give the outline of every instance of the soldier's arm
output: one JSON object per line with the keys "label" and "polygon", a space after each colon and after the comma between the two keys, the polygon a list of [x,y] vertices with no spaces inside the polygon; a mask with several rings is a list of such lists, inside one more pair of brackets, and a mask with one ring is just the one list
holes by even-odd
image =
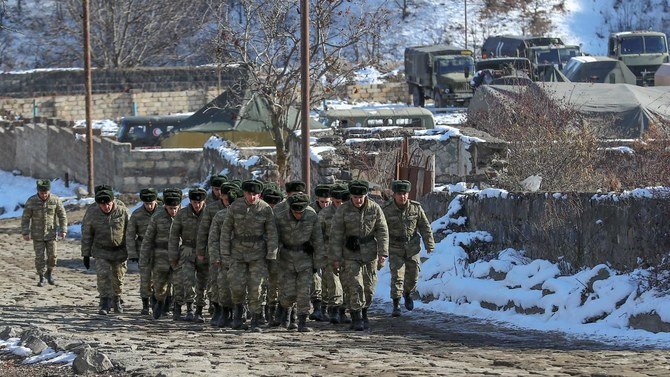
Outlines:
{"label": "soldier's arm", "polygon": [[316,224],[312,229],[312,233],[310,237],[310,241],[314,249],[314,253],[313,258],[314,267],[318,269],[324,268],[327,262],[327,258],[326,251],[323,238],[323,233],[321,225],[317,218]]}
{"label": "soldier's arm", "polygon": [[209,262],[212,264],[219,262],[221,262],[220,247],[220,242],[222,221],[224,216],[217,213],[214,217],[209,228],[207,243],[207,249],[209,256]]}
{"label": "soldier's arm", "polygon": [[333,217],[331,222],[330,237],[329,246],[330,252],[332,256],[335,261],[342,261],[343,257],[344,227],[344,212],[340,206]]}
{"label": "soldier's arm", "polygon": [[90,215],[82,224],[81,252],[82,257],[90,257],[91,255],[92,244],[94,235],[94,229],[90,221]]}
{"label": "soldier's arm", "polygon": [[235,223],[234,222],[234,217],[231,210],[229,209],[226,215],[221,228],[220,243],[220,254],[222,259],[230,257],[232,254],[232,244],[231,246],[232,238],[232,234]]}
{"label": "soldier's arm", "polygon": [[377,250],[378,256],[388,256],[389,242],[389,233],[387,224],[386,219],[383,212],[380,207],[377,207],[377,211],[375,227],[374,231],[375,237],[377,241]]}
{"label": "soldier's arm", "polygon": [[32,207],[30,199],[26,202],[22,216],[21,225],[22,230],[21,231],[23,236],[27,236],[30,235],[30,226],[32,215]]}
{"label": "soldier's arm", "polygon": [[271,208],[267,207],[265,211],[266,218],[265,225],[265,234],[267,250],[266,259],[271,260],[276,260],[278,252],[278,237],[277,226],[275,220],[274,214]]}
{"label": "soldier's arm", "polygon": [[208,237],[210,228],[212,221],[212,217],[209,211],[205,208],[196,233],[196,246],[195,250],[198,257],[204,257],[208,246]]}
{"label": "soldier's arm", "polygon": [[425,212],[421,206],[419,206],[419,216],[417,222],[417,227],[420,234],[423,240],[426,250],[430,251],[434,250],[435,246],[434,237],[430,225],[430,223],[425,213]]}
{"label": "soldier's arm", "polygon": [[130,217],[129,223],[126,230],[125,237],[125,241],[129,259],[137,258],[139,257],[138,252],[136,245],[137,220],[138,218],[134,215]]}
{"label": "soldier's arm", "polygon": [[182,233],[182,224],[181,217],[178,213],[174,219],[173,224],[171,228],[168,243],[168,254],[170,262],[173,264],[179,261],[179,249],[180,237]]}
{"label": "soldier's arm", "polygon": [[67,229],[68,225],[66,212],[63,204],[61,199],[59,198],[57,201],[56,213],[59,223],[60,232],[63,233],[67,233]]}
{"label": "soldier's arm", "polygon": [[[140,247],[139,260],[139,266],[144,268],[150,266],[154,247],[154,243],[157,232],[157,224],[154,216],[150,220],[146,230]],[[130,242],[134,244],[134,239]]]}

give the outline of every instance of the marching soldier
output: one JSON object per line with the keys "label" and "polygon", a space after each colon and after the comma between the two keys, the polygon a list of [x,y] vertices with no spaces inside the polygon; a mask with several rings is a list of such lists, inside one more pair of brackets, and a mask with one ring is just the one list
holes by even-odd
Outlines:
{"label": "marching soldier", "polygon": [[[328,320],[326,313],[326,308],[323,302],[322,275],[322,271],[317,270],[313,275],[312,282],[312,295],[311,300],[315,310],[310,316],[310,319],[318,321]],[[317,213],[331,205],[331,186],[326,184],[316,185],[315,192],[316,200],[310,205]]]}
{"label": "marching soldier", "polygon": [[53,270],[56,265],[57,256],[56,237],[65,238],[67,231],[67,220],[66,213],[60,198],[50,192],[51,184],[50,180],[38,180],[36,184],[37,188],[37,194],[32,196],[26,201],[21,223],[22,235],[25,241],[33,240],[33,244],[35,255],[35,265],[39,278],[37,286],[42,287],[46,279],[49,284],[55,285],[55,280],[53,276]]}
{"label": "marching soldier", "polygon": [[[134,211],[130,217],[128,226],[126,232],[126,244],[128,252],[128,260],[132,262],[139,262],[139,255],[144,235],[150,220],[157,207],[157,191],[152,188],[145,188],[140,191],[140,199],[144,204]],[[140,266],[140,294],[143,305],[141,315],[149,315],[149,302],[151,295],[151,271],[150,266]]]}
{"label": "marching soldier", "polygon": [[[98,193],[100,191],[106,190],[107,191],[113,192],[112,186],[108,185],[99,185],[94,187],[94,195]],[[88,207],[82,219],[82,224],[86,218],[89,214],[91,212],[98,210],[98,205],[99,204],[95,203]],[[125,208],[127,206],[122,201],[116,198],[113,199],[114,205],[116,207],[121,207]]]}
{"label": "marching soldier", "polygon": [[396,180],[392,182],[393,199],[386,202],[382,207],[386,218],[390,234],[389,257],[391,276],[391,297],[393,301],[393,308],[392,317],[401,316],[400,298],[404,296],[404,304],[407,310],[412,310],[414,306],[411,294],[415,291],[420,271],[420,236],[428,253],[432,252],[435,246],[430,224],[420,203],[409,199],[409,193],[411,189],[411,182],[404,180]]}
{"label": "marching soldier", "polygon": [[155,215],[149,221],[141,246],[141,250],[139,263],[141,269],[147,269],[151,271],[154,295],[156,301],[153,307],[153,319],[159,319],[167,305],[167,299],[169,292],[171,266],[168,254],[168,249],[170,233],[174,219],[181,207],[181,192],[167,189],[163,193],[163,198],[164,204],[162,208],[157,210]]}
{"label": "marching soldier", "polygon": [[129,217],[128,208],[116,204],[113,192],[109,190],[99,190],[95,195],[96,207],[87,212],[82,223],[82,231],[81,250],[84,266],[89,270],[91,257],[96,259],[97,288],[100,296],[100,307],[99,314],[106,315],[112,307],[116,313],[123,313],[121,297],[123,290],[123,282],[127,266],[127,254],[125,242],[125,235]]}
{"label": "marching soldier", "polygon": [[220,188],[222,184],[228,181],[227,176],[219,174],[217,175],[212,175],[210,178],[209,183],[211,191],[207,196],[206,205],[220,201]]}
{"label": "marching soldier", "polygon": [[[175,295],[174,299],[175,303],[173,315],[173,319],[177,320],[181,319],[181,307],[185,302],[187,309],[187,313],[183,320],[203,323],[202,311],[205,304],[204,294],[208,278],[208,262],[197,258],[195,253],[196,239],[198,227],[205,206],[206,192],[203,188],[194,188],[189,190],[189,205],[178,212],[174,219],[170,234],[168,249],[169,259],[176,277],[174,285]],[[193,308],[194,301],[196,305],[196,311],[194,315]]]}
{"label": "marching soldier", "polygon": [[352,326],[354,330],[361,331],[369,327],[367,312],[368,308],[371,304],[377,280],[377,264],[383,264],[388,256],[389,233],[384,215],[380,206],[367,197],[369,186],[367,181],[356,180],[349,183],[350,201],[343,204],[337,209],[332,221],[330,245],[332,254],[335,260],[333,266],[336,271],[341,269],[340,276],[343,281],[349,297],[349,304],[353,321]]}
{"label": "marching soldier", "polygon": [[[265,286],[265,300],[266,304],[264,310],[265,317],[272,326],[280,326],[280,318],[276,317],[279,300],[279,285],[280,273],[277,261],[268,261],[268,276],[267,283]],[[276,184],[270,183],[264,189],[260,197],[273,208],[273,213],[275,206],[284,200],[283,195],[279,188]]]}
{"label": "marching soldier", "polygon": [[223,259],[231,260],[228,276],[231,285],[232,297],[235,308],[233,324],[233,329],[243,329],[242,317],[246,294],[248,292],[249,307],[252,314],[251,331],[261,331],[259,325],[262,300],[262,286],[268,274],[267,267],[268,260],[276,260],[278,244],[277,237],[277,230],[274,219],[273,211],[267,203],[260,198],[263,187],[262,182],[255,180],[249,180],[242,183],[244,199],[236,200],[229,208],[221,230],[221,254]]}

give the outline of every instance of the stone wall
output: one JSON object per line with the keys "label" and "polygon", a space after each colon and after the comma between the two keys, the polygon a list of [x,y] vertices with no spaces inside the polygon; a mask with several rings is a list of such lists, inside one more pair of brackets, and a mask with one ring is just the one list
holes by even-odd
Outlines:
{"label": "stone wall", "polygon": [[411,103],[411,97],[409,93],[407,85],[404,81],[400,83],[389,83],[360,85],[351,85],[347,86],[347,96],[349,100],[370,102],[393,103]]}
{"label": "stone wall", "polygon": [[[175,186],[182,187],[188,183],[202,180],[205,175],[202,165],[202,149],[132,149],[130,144],[117,142],[106,138],[94,137],[94,180],[96,184],[110,184],[117,190],[123,192],[135,192],[144,187],[151,186],[159,189]],[[0,169],[9,170],[19,169],[24,175],[42,178],[63,178],[67,172],[69,179],[86,184],[88,175],[87,144],[69,128],[31,124],[26,126],[0,130],[0,158]]]}
{"label": "stone wall", "polygon": [[[484,197],[478,194],[463,195],[461,202],[462,209],[457,215],[467,217],[466,230],[481,230],[489,232],[493,237],[492,252],[511,247],[526,250],[527,257],[569,262],[575,268],[605,263],[623,271],[628,271],[638,266],[638,258],[652,264],[657,262],[660,255],[670,250],[670,198],[666,195],[647,197],[639,197],[632,195],[618,195],[600,196],[589,193],[551,194],[539,193],[514,193],[505,197]],[[435,192],[423,197],[422,203],[432,221],[444,215],[454,195],[444,192]]]}
{"label": "stone wall", "polygon": [[275,162],[274,157],[276,154],[274,147],[261,147],[239,148],[230,142],[217,137],[212,136],[205,144],[203,150],[203,170],[208,174],[223,174],[227,175],[233,179],[245,180],[250,179],[261,179],[267,181],[279,182],[279,177],[278,168]]}

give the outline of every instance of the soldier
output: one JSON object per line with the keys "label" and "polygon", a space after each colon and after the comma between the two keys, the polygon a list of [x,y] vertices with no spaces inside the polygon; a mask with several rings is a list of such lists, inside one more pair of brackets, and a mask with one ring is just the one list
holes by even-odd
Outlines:
{"label": "soldier", "polygon": [[208,253],[210,265],[215,267],[209,271],[216,275],[215,285],[212,290],[215,312],[211,320],[210,325],[218,327],[229,327],[232,323],[233,304],[228,275],[230,265],[230,261],[222,257],[221,252],[221,229],[228,211],[228,207],[238,198],[242,197],[243,193],[239,187],[232,183],[228,182],[221,185],[221,200],[223,204],[223,208],[217,212],[212,221],[210,226],[208,238]]}
{"label": "soldier", "polygon": [[321,268],[325,261],[325,257],[322,233],[318,221],[318,216],[312,208],[307,208],[309,204],[309,197],[303,193],[297,193],[287,198],[289,210],[274,213],[281,247],[278,261],[281,274],[280,305],[279,309],[282,319],[282,325],[288,329],[290,325],[291,309],[297,303],[298,331],[303,332],[313,331],[305,324],[310,311],[311,286],[313,270]]}
{"label": "soldier", "polygon": [[220,201],[220,188],[222,184],[228,180],[226,175],[219,174],[210,176],[209,184],[212,191],[207,196],[206,205],[216,202]]}
{"label": "soldier", "polygon": [[171,268],[168,252],[168,246],[170,233],[174,219],[181,207],[181,192],[173,190],[165,190],[163,194],[164,205],[162,209],[157,210],[155,215],[151,217],[141,245],[141,250],[139,263],[141,269],[150,269],[152,278],[154,295],[156,301],[153,307],[153,318],[159,320],[168,303],[169,287]]}
{"label": "soldier", "polygon": [[106,315],[112,307],[116,313],[123,313],[121,297],[123,290],[123,282],[127,266],[127,254],[125,242],[125,235],[129,217],[128,208],[116,204],[113,191],[109,190],[99,190],[95,195],[95,200],[98,208],[88,211],[82,223],[81,251],[84,265],[89,270],[91,256],[96,259],[97,288],[100,296],[100,307],[99,314]]}
{"label": "soldier", "polygon": [[233,302],[235,306],[233,329],[244,329],[242,319],[246,293],[248,292],[249,307],[252,314],[251,331],[260,331],[259,324],[262,299],[262,286],[268,274],[267,267],[267,260],[275,260],[277,256],[277,230],[274,219],[273,211],[267,203],[259,198],[263,188],[262,183],[256,180],[243,181],[244,200],[236,200],[229,208],[221,230],[221,254],[223,259],[230,260],[229,278]]}
{"label": "soldier", "polygon": [[38,180],[36,184],[37,188],[37,194],[32,196],[26,201],[21,221],[22,235],[25,241],[33,240],[33,244],[35,255],[35,265],[39,278],[37,286],[42,287],[46,279],[49,284],[55,285],[55,280],[53,276],[53,270],[56,265],[57,256],[56,239],[57,233],[60,238],[65,238],[67,231],[67,220],[66,213],[60,198],[50,192],[51,184],[50,180]]}
{"label": "soldier", "polygon": [[347,187],[343,185],[334,185],[331,190],[331,195],[332,201],[331,205],[318,212],[319,222],[322,230],[326,252],[326,256],[328,261],[322,271],[323,291],[323,301],[326,305],[328,309],[328,316],[332,324],[339,324],[346,316],[343,304],[343,291],[339,276],[334,273],[332,265],[335,260],[329,250],[328,243],[330,239],[332,219],[337,209],[343,203],[350,199]]}
{"label": "soldier", "polygon": [[[197,259],[195,251],[197,231],[201,216],[205,207],[206,191],[198,187],[189,190],[189,205],[185,208],[181,209],[175,217],[170,233],[169,243],[168,247],[170,262],[175,273],[175,302],[173,316],[174,320],[194,321],[200,323],[204,322],[202,312],[205,302],[204,294],[208,278],[208,261]],[[187,309],[187,315],[181,319],[181,307],[185,302]],[[196,311],[194,315],[193,308],[194,301],[196,305]]]}
{"label": "soldier", "polygon": [[[82,223],[84,222],[86,218],[89,214],[90,213],[94,211],[97,211],[99,207],[97,203],[90,205],[87,209],[82,219]],[[112,186],[108,185],[99,185],[94,188],[94,195],[98,193],[99,191],[103,191],[104,190],[113,192]],[[120,200],[115,198],[113,201],[114,201],[114,206],[117,207],[121,207],[125,208],[127,206]]]}
{"label": "soldier", "polygon": [[[280,273],[277,261],[268,261],[268,276],[267,283],[264,287],[265,293],[265,299],[264,314],[267,321],[273,326],[280,326],[280,318],[276,318],[276,313],[279,302],[279,285]],[[269,183],[264,189],[260,197],[273,208],[273,213],[275,206],[284,200],[283,194],[277,185],[273,183]]]}
{"label": "soldier", "polygon": [[[296,193],[305,193],[306,188],[306,184],[301,181],[290,181],[285,184],[286,198]],[[288,204],[286,200],[283,200],[274,207],[273,208],[274,212],[284,211],[288,210]]]}
{"label": "soldier", "polygon": [[393,199],[388,201],[382,206],[387,222],[390,234],[389,257],[391,276],[391,297],[393,301],[393,308],[392,317],[401,316],[400,297],[404,297],[404,303],[407,310],[413,310],[413,301],[410,295],[416,290],[420,269],[420,247],[419,234],[423,240],[427,252],[431,253],[435,246],[430,224],[420,203],[409,199],[409,193],[411,189],[411,182],[404,180],[396,180],[392,182]]}
{"label": "soldier", "polygon": [[336,261],[332,264],[336,271],[341,269],[340,276],[344,283],[343,286],[347,291],[353,321],[352,326],[354,330],[361,331],[369,327],[367,314],[368,308],[371,304],[377,280],[377,264],[383,264],[388,256],[388,248],[389,236],[386,221],[381,207],[366,196],[370,187],[367,181],[356,180],[349,183],[350,201],[343,204],[337,209],[332,221],[330,245],[331,253]]}
{"label": "soldier", "polygon": [[[322,299],[323,298],[322,281],[322,271],[317,270],[313,275],[312,280],[312,294],[311,301],[315,309],[309,318],[316,321],[328,320],[326,313],[327,311]],[[315,191],[316,200],[310,205],[316,212],[318,214],[321,210],[331,205],[331,185],[321,184],[316,186]]]}
{"label": "soldier", "polygon": [[[144,204],[135,210],[130,217],[128,226],[126,232],[126,244],[128,252],[128,260],[132,262],[139,262],[139,253],[143,238],[150,220],[157,207],[157,191],[153,188],[145,188],[140,191],[140,199]],[[149,265],[140,266],[140,294],[142,302],[142,308],[141,315],[149,315],[149,302],[151,295],[151,269]]]}

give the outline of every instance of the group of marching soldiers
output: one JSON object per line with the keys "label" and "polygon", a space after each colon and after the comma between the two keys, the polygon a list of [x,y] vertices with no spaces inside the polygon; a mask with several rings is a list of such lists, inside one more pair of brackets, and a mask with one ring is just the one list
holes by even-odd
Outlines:
{"label": "group of marching soldiers", "polygon": [[368,182],[360,180],[331,185],[318,185],[315,189],[315,200],[311,203],[304,182],[292,181],[285,184],[285,193],[275,184],[252,180],[241,182],[216,174],[210,178],[211,194],[199,187],[188,189],[188,204],[182,207],[182,189],[164,189],[161,200],[156,190],[149,188],[140,191],[141,206],[131,214],[109,186],[96,186],[95,204],[89,207],[82,222],[81,250],[85,267],[90,269],[91,257],[95,258],[100,314],[123,312],[123,283],[128,261],[139,263],[142,314],[158,319],[171,312],[172,319],[204,323],[203,311],[209,301],[210,325],[260,332],[262,327],[269,326],[308,331],[307,319],[351,324],[350,328],[359,331],[369,328],[368,314],[377,281],[377,273],[390,255],[392,316],[401,315],[400,299],[404,298],[405,309],[411,310],[420,268],[420,239],[429,253],[435,248],[428,218],[418,202],[409,200],[410,181],[392,181],[392,198],[380,205],[368,195],[370,188]]}

